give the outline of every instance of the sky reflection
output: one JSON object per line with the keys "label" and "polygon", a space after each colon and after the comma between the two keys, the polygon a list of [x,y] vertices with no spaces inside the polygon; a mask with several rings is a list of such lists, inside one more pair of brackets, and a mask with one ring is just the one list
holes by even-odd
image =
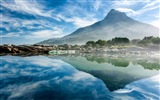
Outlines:
{"label": "sky reflection", "polygon": [[121,99],[119,100],[126,98],[130,100],[145,99],[153,99],[158,100],[160,94],[159,91],[159,80],[160,75],[155,76],[151,78],[135,81],[127,85],[122,89],[116,90],[112,92],[107,88],[103,81],[95,77],[90,74],[78,70],[69,64],[59,59],[51,59],[47,57],[42,56],[26,57],[4,56],[3,56],[1,60],[2,62],[0,65],[1,70],[0,71],[0,99],[3,100],[49,100],[53,99],[64,100],[82,99],[93,100],[101,99],[114,100]]}
{"label": "sky reflection", "polygon": [[0,82],[1,86],[1,90],[0,94],[1,100],[7,100],[5,99],[12,100],[22,100],[20,99],[27,100],[32,100],[30,99],[39,100],[48,100],[52,98],[63,99],[89,98],[102,98],[106,97],[108,90],[105,86],[102,81],[96,78],[89,74],[76,70],[75,68],[68,64],[60,60],[56,60],[50,59],[46,57],[41,56],[31,57],[20,57],[6,56],[2,58]]}

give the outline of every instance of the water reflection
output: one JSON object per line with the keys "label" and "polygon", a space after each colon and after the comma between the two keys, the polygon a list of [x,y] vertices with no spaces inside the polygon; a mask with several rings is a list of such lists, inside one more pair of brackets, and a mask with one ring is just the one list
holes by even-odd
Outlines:
{"label": "water reflection", "polygon": [[115,58],[102,56],[90,55],[89,56],[85,55],[87,56],[83,56],[89,61],[95,62],[94,61],[100,64],[103,63],[110,63],[115,66],[122,67],[127,67],[128,66],[130,61],[126,59],[120,58]]}
{"label": "water reflection", "polygon": [[124,89],[120,89],[111,93],[112,95],[113,97],[114,95],[114,100],[118,100],[116,99],[121,100],[159,100],[160,96],[159,98],[160,95],[159,88],[160,79],[159,81],[160,75],[155,75],[157,76],[154,76],[150,78],[139,80],[131,83],[127,85],[126,85]]}
{"label": "water reflection", "polygon": [[158,58],[152,58],[148,57],[150,58],[144,58],[148,56],[142,57],[141,56],[137,58],[137,56],[130,56],[132,57],[124,56],[115,57],[113,56],[109,56],[105,57],[107,56],[90,55],[85,55],[84,57],[89,61],[95,62],[94,61],[98,63],[110,63],[115,66],[122,67],[127,67],[129,64],[131,62],[135,64],[138,64],[142,66],[146,69],[152,69],[150,70],[154,69],[159,70],[160,68],[160,61],[159,61],[160,59]]}
{"label": "water reflection", "polygon": [[84,98],[99,99],[108,98],[107,94],[108,90],[105,86],[102,81],[96,78],[89,74],[76,70],[75,68],[68,64],[60,60],[55,59],[55,60],[47,58],[47,57],[40,56],[32,57],[17,57],[5,56],[7,57],[2,57],[2,60],[0,74],[1,72],[0,79],[0,96],[1,100],[43,100],[60,99],[60,100],[64,99],[69,100],[71,99]]}
{"label": "water reflection", "polygon": [[[141,65],[135,64],[130,61],[127,67],[119,67],[107,62],[101,63],[94,61],[88,61],[86,57],[82,56],[53,56],[49,58],[43,56],[25,57],[3,56],[1,58],[0,69],[1,67],[0,74],[0,100],[118,100],[142,100],[151,99],[158,100],[160,95],[159,90],[159,79],[160,75],[156,75],[159,73],[157,69],[149,70],[151,69],[144,69]],[[84,72],[78,70],[80,70],[86,71]],[[146,77],[148,79],[142,79]]]}
{"label": "water reflection", "polygon": [[103,81],[110,91],[112,91],[123,88],[128,84],[134,81],[153,76],[159,74],[160,65],[159,60],[158,58],[153,58],[138,56],[117,56],[119,55],[113,56],[92,55],[74,56],[69,55],[67,56],[57,56],[49,57],[53,59],[57,58],[62,60],[70,64],[79,70],[89,73],[98,78],[102,80],[104,80]]}

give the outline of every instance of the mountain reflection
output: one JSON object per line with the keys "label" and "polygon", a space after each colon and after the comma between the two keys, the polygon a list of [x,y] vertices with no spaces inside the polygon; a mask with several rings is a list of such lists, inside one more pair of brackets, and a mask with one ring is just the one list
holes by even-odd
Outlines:
{"label": "mountain reflection", "polygon": [[97,56],[94,55],[90,56],[84,56],[88,61],[92,61],[92,62],[96,61],[98,63],[107,63],[105,62],[110,63],[115,66],[122,67],[127,67],[128,66],[130,61],[126,60],[128,59],[118,58],[113,58],[109,57],[111,58],[101,56]]}
{"label": "mountain reflection", "polygon": [[152,59],[146,59],[144,58],[140,60],[132,59],[128,59],[128,57],[107,57],[103,56],[89,55],[85,55],[84,57],[89,61],[95,62],[94,61],[98,63],[110,63],[115,66],[120,67],[127,67],[131,61],[132,62],[135,64],[138,64],[142,66],[146,69],[149,69],[154,70],[152,69],[159,70],[160,68],[160,64],[157,62],[159,62],[158,60],[160,59],[156,59],[156,61],[154,60],[153,59],[151,63],[150,60]]}
{"label": "mountain reflection", "polygon": [[1,57],[0,69],[1,67],[0,74],[0,100],[118,100],[124,100],[124,98],[128,100],[142,100],[151,99],[158,100],[159,96],[159,89],[157,88],[159,84],[159,75],[156,75],[160,72],[156,70],[145,69],[140,65],[135,65],[131,63],[126,67],[116,67],[109,63],[98,63],[94,61],[88,61],[85,57],[81,56],[53,56],[49,58],[42,56],[24,57],[6,56]]}
{"label": "mountain reflection", "polygon": [[[159,72],[160,67],[159,66],[160,64],[156,61],[158,61],[157,57],[156,59],[151,59],[146,57],[143,58],[135,56],[135,57],[120,56],[115,56],[89,55],[76,56],[72,55],[69,55],[65,56],[53,56],[49,58],[56,59],[60,59],[70,64],[79,70],[89,73],[98,78],[102,80],[104,80],[103,81],[110,91],[112,91],[123,88],[128,84],[134,81],[145,78],[153,76],[158,74]],[[137,59],[139,60],[136,60]]]}

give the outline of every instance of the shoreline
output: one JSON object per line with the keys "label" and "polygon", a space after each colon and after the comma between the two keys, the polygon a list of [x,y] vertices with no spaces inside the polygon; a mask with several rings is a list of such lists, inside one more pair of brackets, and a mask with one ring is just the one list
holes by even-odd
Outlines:
{"label": "shoreline", "polygon": [[[29,45],[31,46],[25,45],[0,45],[0,56],[9,55],[21,56],[22,55],[26,56],[43,55],[53,55],[48,52],[53,50],[56,51],[69,51],[71,50],[76,52],[74,53],[65,53],[68,54],[74,55],[79,54],[125,54],[123,55],[132,54],[139,54],[143,55],[156,54],[160,54],[160,46],[158,45],[154,45],[142,47],[133,45],[127,46],[117,46],[107,47],[109,46],[94,48],[90,46],[87,47],[83,45],[79,46],[65,45],[54,45],[50,46],[40,45]],[[60,55],[62,54],[58,54],[56,55]]]}

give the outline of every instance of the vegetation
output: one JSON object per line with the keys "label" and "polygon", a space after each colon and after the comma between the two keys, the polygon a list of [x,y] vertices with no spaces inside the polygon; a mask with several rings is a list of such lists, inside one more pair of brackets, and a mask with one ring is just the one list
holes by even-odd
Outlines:
{"label": "vegetation", "polygon": [[130,41],[128,38],[124,37],[116,37],[112,39],[110,44],[115,45],[124,44],[128,44]]}
{"label": "vegetation", "polygon": [[85,44],[88,46],[95,46],[97,44],[93,41],[89,41]]}
{"label": "vegetation", "polygon": [[100,40],[96,41],[96,44],[101,46],[105,46],[107,43],[107,41],[103,40],[98,39]]}
{"label": "vegetation", "polygon": [[160,44],[160,38],[158,37],[148,36],[150,37],[145,37],[139,42],[137,43],[140,44],[144,45],[155,44]]}
{"label": "vegetation", "polygon": [[113,39],[108,41],[108,43],[113,45],[126,44],[130,43],[130,40],[128,38],[124,37],[117,37],[113,38]]}
{"label": "vegetation", "polygon": [[149,44],[159,45],[160,43],[160,38],[158,37],[148,36],[150,37],[144,37],[142,40],[138,39],[134,39],[130,41],[128,38],[124,37],[116,37],[110,40],[107,40],[109,41],[99,39],[98,41],[88,41],[86,44],[86,46],[99,47],[108,46],[112,46],[112,45],[116,46],[120,47],[118,46],[123,46],[122,48],[124,48],[124,46],[130,46],[129,45],[129,44],[138,45],[151,45]]}
{"label": "vegetation", "polygon": [[100,40],[99,38],[99,40],[95,42],[96,41],[89,41],[85,44],[88,46],[96,47],[97,46],[105,46],[107,43],[108,42],[104,40]]}
{"label": "vegetation", "polygon": [[88,46],[93,46],[91,47],[100,46],[103,47],[101,46],[114,45],[125,44],[129,44],[130,42],[131,41],[127,38],[123,37],[117,37],[115,38],[111,39],[113,40],[107,40],[109,41],[99,39],[99,40],[95,42],[96,41],[89,41],[85,44]]}

